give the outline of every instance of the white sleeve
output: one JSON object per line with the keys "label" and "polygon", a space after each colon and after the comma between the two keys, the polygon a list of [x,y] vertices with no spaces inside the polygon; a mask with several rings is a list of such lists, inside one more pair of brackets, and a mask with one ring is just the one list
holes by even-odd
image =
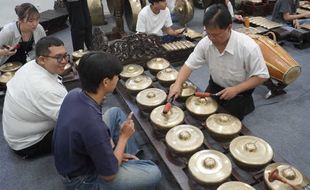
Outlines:
{"label": "white sleeve", "polygon": [[142,13],[140,11],[140,15],[139,13],[138,16],[136,27],[136,32],[140,32],[145,33],[146,31],[146,19]]}
{"label": "white sleeve", "polygon": [[227,6],[228,9],[232,17],[234,17],[234,14],[233,7],[230,1],[228,1]]}
{"label": "white sleeve", "polygon": [[260,47],[257,45],[255,48],[250,51],[247,58],[245,59],[248,64],[245,64],[245,67],[248,74],[247,73],[248,77],[249,78],[253,76],[257,76],[261,78],[267,78],[271,77],[269,75],[268,69],[265,62],[264,58],[261,51]]}
{"label": "white sleeve", "polygon": [[185,62],[186,65],[192,70],[200,68],[204,63],[205,65],[207,61],[206,58],[206,51],[208,51],[208,42],[206,40],[207,37],[203,38],[205,39],[200,40],[200,41],[196,46],[194,50],[190,55],[186,61]]}
{"label": "white sleeve", "polygon": [[173,25],[170,12],[168,8],[166,6],[166,13],[165,18],[166,16],[165,21],[165,25],[163,25],[167,28],[172,26]]}
{"label": "white sleeve", "polygon": [[64,98],[65,98],[65,96],[54,92],[49,92],[51,91],[44,93],[41,95],[37,105],[39,110],[47,117],[53,119],[51,120],[56,121],[58,117],[59,111]]}

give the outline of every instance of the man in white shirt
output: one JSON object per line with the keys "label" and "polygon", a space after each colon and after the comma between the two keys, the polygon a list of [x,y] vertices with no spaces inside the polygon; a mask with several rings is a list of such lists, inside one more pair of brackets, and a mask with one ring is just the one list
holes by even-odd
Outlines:
{"label": "man in white shirt", "polygon": [[252,96],[255,87],[263,83],[269,76],[267,68],[259,46],[251,38],[244,34],[232,30],[232,20],[229,12],[225,5],[219,4],[214,4],[208,8],[204,16],[204,24],[207,36],[200,41],[181,69],[174,86],[170,90],[168,97],[169,99],[173,96],[177,97],[180,93],[183,82],[187,80],[193,69],[197,69],[204,64],[208,65],[210,76],[209,84],[206,92],[214,93],[217,97],[216,100],[226,111],[242,120],[244,116],[254,110],[254,104]]}
{"label": "man in white shirt", "polygon": [[171,36],[177,36],[180,34],[171,28],[172,24],[172,22],[170,12],[168,8],[167,9],[167,4],[166,0],[149,0],[150,5],[145,6],[145,7],[139,12],[137,21],[136,30],[138,32],[150,34],[155,34],[159,36],[163,36],[163,31],[167,34]]}
{"label": "man in white shirt", "polygon": [[15,75],[7,84],[7,90],[4,103],[3,112],[3,129],[4,137],[11,149],[23,158],[31,158],[52,152],[51,151],[51,143],[53,131],[61,104],[67,92],[60,80],[59,74],[63,73],[64,68],[68,61],[68,57],[67,52],[62,41],[53,37],[43,37],[37,43],[35,49],[36,55],[36,59],[27,63],[17,71]]}

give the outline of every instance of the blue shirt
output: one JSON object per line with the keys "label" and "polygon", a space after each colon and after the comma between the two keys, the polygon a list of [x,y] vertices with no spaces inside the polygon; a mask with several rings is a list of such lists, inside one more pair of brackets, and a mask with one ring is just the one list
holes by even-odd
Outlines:
{"label": "blue shirt", "polygon": [[93,100],[89,97],[80,89],[74,89],[68,93],[64,100],[60,110],[53,138],[53,151],[55,159],[55,164],[58,171],[61,175],[73,177],[78,176],[96,174],[104,176],[108,176],[116,174],[118,170],[118,161],[114,155],[110,140],[111,138],[110,130],[102,120],[102,108]]}

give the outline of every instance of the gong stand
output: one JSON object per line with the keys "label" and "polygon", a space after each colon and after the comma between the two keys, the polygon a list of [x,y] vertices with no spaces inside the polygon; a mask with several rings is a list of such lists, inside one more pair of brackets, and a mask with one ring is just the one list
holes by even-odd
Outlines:
{"label": "gong stand", "polygon": [[66,8],[65,3],[64,4],[63,0],[57,0],[55,1],[54,2],[54,9],[56,10],[62,8]]}
{"label": "gong stand", "polygon": [[131,63],[133,63],[141,65],[145,68],[145,63],[152,58],[162,55],[165,53],[163,47],[161,46],[159,37],[155,35],[147,35],[143,33],[137,33],[139,34],[135,34],[124,37],[122,39],[116,40],[109,45],[108,52],[118,57],[121,62],[125,65]]}
{"label": "gong stand", "polygon": [[66,87],[67,91],[71,91],[70,90],[81,86],[77,69],[76,70],[77,65],[71,60],[68,60],[68,62],[71,66],[71,70],[65,75],[62,76],[62,82],[65,87]]}
{"label": "gong stand", "polygon": [[108,39],[104,31],[102,31],[100,27],[94,27],[93,34],[92,45],[91,49],[97,51],[102,51],[106,52],[108,49]]}
{"label": "gong stand", "polygon": [[[165,141],[165,134],[163,134],[159,131],[153,129],[156,128],[151,124],[150,117],[150,113],[147,113],[140,110],[137,104],[135,95],[128,92],[125,86],[125,80],[120,80],[116,88],[116,92],[120,95],[117,96],[124,107],[128,111],[133,111],[135,121],[140,126],[160,157],[166,167],[178,185],[178,189],[187,190],[204,188],[208,190],[215,190],[218,186],[202,186],[192,179],[187,166],[189,160],[189,156],[184,156],[176,154],[170,151]],[[234,163],[232,156],[229,151],[230,140],[222,141],[217,140],[211,136],[205,127],[205,124],[191,115],[188,110],[185,109],[185,103],[176,101],[172,103],[181,108],[185,114],[185,119],[184,123],[194,125],[201,129],[205,137],[203,145],[200,149],[214,149],[220,151],[230,158],[233,167],[231,176],[230,176],[229,180],[235,180],[244,182],[252,186],[258,190],[265,190],[264,177],[264,169],[253,170],[249,171],[245,170]],[[153,82],[151,87],[158,88],[168,92],[169,88],[161,85],[158,81],[155,76],[151,75],[147,70],[143,73],[151,77]],[[247,127],[244,124],[239,135],[253,135]],[[281,162],[288,163],[285,160],[275,153],[272,162]],[[220,107],[218,110],[219,113],[226,112]]]}
{"label": "gong stand", "polygon": [[275,83],[270,77],[268,80],[263,83],[263,85],[267,87],[269,90],[269,91],[265,96],[266,100],[267,99],[280,95],[288,93],[283,89],[287,86],[287,85],[281,82]]}
{"label": "gong stand", "polygon": [[66,8],[58,8],[54,10],[47,10],[40,13],[40,23],[43,27],[47,35],[49,35],[62,30],[68,27],[67,22],[68,17],[68,13]]}
{"label": "gong stand", "polygon": [[290,32],[289,40],[294,42],[294,45],[296,48],[303,49],[310,47],[310,29],[301,28],[299,29],[295,29]]}

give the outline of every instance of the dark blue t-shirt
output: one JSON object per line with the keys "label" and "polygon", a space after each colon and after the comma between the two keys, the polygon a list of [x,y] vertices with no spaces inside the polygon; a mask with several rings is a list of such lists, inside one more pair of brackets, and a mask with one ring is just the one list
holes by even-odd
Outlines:
{"label": "dark blue t-shirt", "polygon": [[110,140],[111,137],[110,130],[102,120],[102,108],[93,100],[89,97],[80,89],[74,89],[68,93],[61,106],[53,138],[53,151],[55,159],[55,164],[58,171],[61,175],[71,177],[92,174],[96,174],[104,176],[108,176],[116,174],[118,170],[118,161],[114,155],[113,152]]}
{"label": "dark blue t-shirt", "polygon": [[277,22],[284,23],[289,23],[291,22],[286,22],[283,17],[283,14],[286,13],[292,14],[296,14],[296,11],[299,5],[299,0],[278,0],[275,5],[273,11],[272,16],[272,20]]}

